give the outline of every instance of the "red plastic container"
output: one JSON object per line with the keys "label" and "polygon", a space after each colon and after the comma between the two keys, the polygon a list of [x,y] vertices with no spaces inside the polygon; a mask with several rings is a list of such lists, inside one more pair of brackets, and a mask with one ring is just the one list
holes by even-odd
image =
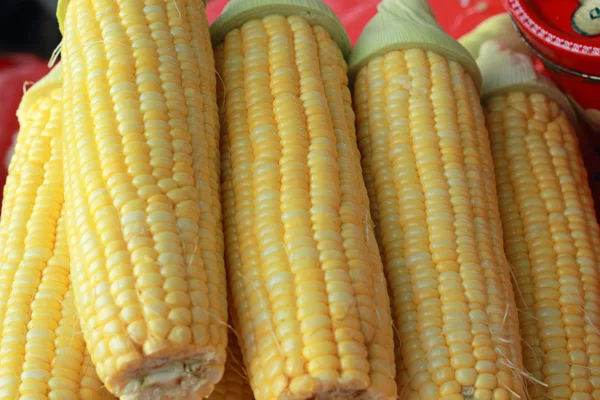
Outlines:
{"label": "red plastic container", "polygon": [[582,116],[595,131],[600,131],[600,7],[591,6],[577,0],[508,0],[508,7],[519,30],[525,40],[543,61],[550,76],[578,105]]}

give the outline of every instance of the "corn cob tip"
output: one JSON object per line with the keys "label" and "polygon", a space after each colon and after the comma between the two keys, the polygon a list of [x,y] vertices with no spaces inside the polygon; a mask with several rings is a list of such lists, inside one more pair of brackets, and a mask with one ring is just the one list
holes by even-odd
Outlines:
{"label": "corn cob tip", "polygon": [[575,115],[573,108],[567,97],[552,83],[538,73],[535,67],[535,55],[521,38],[514,26],[512,19],[508,14],[500,14],[484,21],[473,30],[459,39],[459,40],[476,60],[483,77],[482,99],[509,91],[542,92],[557,102],[571,118]]}
{"label": "corn cob tip", "polygon": [[249,20],[260,19],[266,16],[276,14],[287,16],[294,15],[301,15],[312,23],[323,27],[340,48],[345,57],[349,55],[351,48],[350,40],[342,23],[333,11],[321,0],[231,0],[226,7],[221,15],[211,26],[212,41],[215,46],[221,43],[230,31],[240,27]]}
{"label": "corn cob tip", "polygon": [[45,76],[33,85],[24,95],[17,111],[17,116],[21,125],[23,122],[24,114],[29,107],[32,101],[36,101],[39,97],[61,85],[62,81],[61,63],[57,63],[53,69]]}
{"label": "corn cob tip", "polygon": [[483,77],[482,101],[498,94],[513,91],[522,91],[528,93],[542,93],[558,103],[561,108],[574,120],[576,115],[568,98],[552,83],[546,78],[540,75],[535,68],[534,59],[531,53],[524,53],[520,51],[520,44],[511,47],[510,43],[516,43],[510,38],[511,34],[518,35],[512,28],[502,33],[502,40],[490,39],[484,41],[479,45],[477,62]]}
{"label": "corn cob tip", "polygon": [[481,89],[481,74],[473,57],[454,39],[444,32],[436,20],[432,10],[427,0],[383,0],[378,7],[378,12],[366,26],[350,56],[349,62],[350,76],[355,77],[361,69],[365,65],[372,59],[394,50],[404,50],[414,48],[419,48],[432,51],[460,63],[469,73],[478,89]]}
{"label": "corn cob tip", "polygon": [[[527,55],[533,55],[533,53],[519,35],[510,34],[510,31],[514,31],[514,26],[511,16],[507,13],[501,13],[488,18],[482,22],[474,29],[460,38],[458,42],[469,51],[476,61],[479,56],[479,50],[484,41],[498,37],[502,37],[505,43],[514,50]],[[508,31],[509,35],[505,35]]]}

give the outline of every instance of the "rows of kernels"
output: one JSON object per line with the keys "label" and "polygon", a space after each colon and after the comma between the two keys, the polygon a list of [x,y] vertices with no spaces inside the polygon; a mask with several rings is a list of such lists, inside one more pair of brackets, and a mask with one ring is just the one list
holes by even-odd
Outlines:
{"label": "rows of kernels", "polygon": [[[450,353],[450,366],[461,366],[455,373],[456,379],[463,386],[474,386],[476,391],[487,391],[480,396],[490,398],[496,382],[478,382],[490,377],[482,374],[474,381],[476,363],[484,360],[491,364],[485,372],[494,376],[497,371],[495,363],[495,356],[490,345],[490,332],[485,329],[489,319],[483,312],[486,308],[485,289],[481,284],[484,280],[484,271],[477,268],[478,264],[483,264],[482,256],[478,254],[481,250],[480,240],[487,244],[490,234],[484,225],[480,232],[476,227],[475,216],[487,217],[487,202],[478,201],[484,199],[481,179],[477,181],[478,176],[473,174],[470,169],[478,165],[481,169],[482,160],[477,144],[477,131],[469,122],[460,119],[468,119],[472,112],[468,104],[461,104],[457,90],[452,84],[461,87],[462,71],[453,71],[452,66],[443,57],[429,53],[428,57],[431,77],[431,96],[435,119],[435,129],[439,138],[440,152],[454,214],[454,235],[445,237],[445,246],[456,240],[455,254],[447,260],[455,264],[447,270],[454,272],[441,274],[440,281],[444,280],[439,290],[444,292],[444,285],[452,290],[451,294],[442,293],[442,303],[455,311],[455,316],[444,313],[446,337]],[[474,352],[477,334],[482,334],[484,340],[482,357],[478,357]],[[479,213],[476,207],[480,203],[484,209]],[[470,379],[463,380],[460,375],[467,375]],[[444,299],[452,299],[450,304]],[[494,357],[489,361],[486,357]]]}
{"label": "rows of kernels", "polygon": [[[44,396],[48,393],[55,382],[51,378],[56,377],[52,373],[52,365],[56,362],[55,345],[58,331],[63,307],[63,301],[69,286],[69,262],[63,217],[56,218],[57,227],[55,243],[53,243],[52,255],[48,262],[41,272],[41,279],[30,308],[31,316],[26,335],[26,346],[24,356],[24,361],[19,391],[22,396]],[[69,385],[63,385],[57,384],[52,391],[62,389],[67,391],[73,382],[69,379]],[[62,205],[62,182],[58,195],[58,202]],[[62,152],[62,143],[58,139],[55,145],[59,145],[59,152]],[[59,164],[59,173],[63,172]],[[58,103],[56,109],[60,110]]]}
{"label": "rows of kernels", "polygon": [[[265,381],[262,357],[266,352],[258,352],[260,340],[261,349],[275,348],[276,344],[272,333],[261,336],[259,332],[271,332],[268,322],[272,320],[271,308],[266,305],[267,293],[261,274],[258,247],[253,231],[254,216],[251,171],[251,164],[254,158],[249,137],[247,115],[243,112],[246,108],[246,100],[244,94],[244,76],[242,43],[240,30],[236,30],[230,33],[226,42],[217,48],[217,70],[227,84],[219,103],[232,113],[230,117],[221,123],[222,179],[223,204],[226,240],[226,253],[230,292],[232,296],[233,307],[238,318],[238,334],[242,339],[241,347],[247,366],[250,380],[257,398],[262,399],[268,397],[269,385],[259,385]],[[233,176],[239,179],[234,183]]]}
{"label": "rows of kernels", "polygon": [[228,343],[228,348],[227,361],[223,378],[215,387],[214,391],[207,400],[254,400],[254,398],[249,382],[236,335],[230,331]]}
{"label": "rows of kernels", "polygon": [[[421,392],[437,371],[429,365],[435,363],[434,349],[448,347],[449,363],[438,370],[444,375],[448,373],[448,379],[440,378],[438,386],[456,381],[462,387],[473,387],[475,383],[474,365],[471,328],[467,315],[474,308],[467,300],[465,273],[475,274],[481,272],[466,263],[473,263],[473,249],[468,247],[473,238],[473,232],[458,223],[469,222],[469,215],[461,216],[454,207],[459,208],[461,200],[455,186],[464,185],[464,172],[460,170],[462,161],[452,146],[457,144],[456,126],[438,126],[444,123],[435,110],[450,112],[449,119],[455,118],[449,98],[439,98],[448,93],[447,88],[440,88],[439,79],[436,75],[435,65],[431,64],[423,51],[406,51],[405,56],[408,75],[412,80],[412,86],[409,90],[408,116],[413,150],[416,161],[416,168],[423,190],[423,201],[427,229],[423,244],[429,248],[430,258],[423,266],[427,271],[422,279],[413,279],[413,289],[418,299],[417,327],[420,332],[421,347],[429,362],[427,373],[419,372],[418,379],[413,387]],[[427,305],[431,300],[440,302],[443,325],[427,321]],[[463,255],[458,246],[466,239],[467,254]],[[418,271],[419,265],[412,266],[410,260],[408,265]],[[459,232],[462,227],[466,232]]]}
{"label": "rows of kernels", "polygon": [[516,270],[516,278],[522,303],[530,307],[530,311],[522,313],[520,320],[523,334],[525,367],[539,382],[529,382],[529,393],[532,398],[594,398],[599,395],[597,364],[593,362],[594,345],[599,343],[598,322],[599,279],[595,266],[600,255],[595,247],[594,238],[598,231],[592,205],[586,201],[585,191],[589,191],[574,132],[565,115],[556,104],[543,95],[516,92],[492,98],[485,104],[497,176],[502,176],[498,190],[508,258]]}
{"label": "rows of kernels", "polygon": [[[397,77],[407,73],[407,65],[403,59],[397,57],[398,53],[392,53],[384,59],[380,58],[372,61],[368,68],[368,83],[366,88],[369,92],[368,102],[369,112],[367,118],[372,145],[370,162],[379,208],[379,220],[382,242],[387,268],[388,281],[394,290],[402,288],[409,291],[409,295],[395,297],[395,320],[401,339],[402,353],[409,377],[414,384],[413,388],[417,390],[427,367],[423,349],[418,346],[419,336],[418,326],[424,323],[418,315],[428,303],[416,301],[410,290],[412,283],[410,270],[405,267],[403,245],[407,240],[416,254],[428,250],[418,243],[426,243],[426,231],[425,215],[420,205],[424,202],[423,191],[418,180],[417,170],[407,125],[402,128],[402,119],[407,118],[409,97],[399,84],[404,84]],[[421,315],[426,318],[431,329],[438,329],[441,334],[442,321],[440,313],[433,312],[432,306],[427,313]],[[421,263],[421,276],[424,280],[431,279],[430,275],[437,279],[437,272],[431,267],[431,260],[423,259]],[[397,212],[398,208],[401,203],[406,204],[406,221],[416,228],[402,236],[402,222],[404,217]],[[432,355],[447,361],[441,366],[449,364],[447,347],[443,343]],[[390,160],[387,154],[395,154],[406,149],[410,151],[395,165]],[[395,182],[400,171],[405,191],[397,192]],[[404,397],[411,391],[402,385],[409,382],[400,380],[400,396]],[[386,114],[395,118],[388,123]],[[359,137],[366,133],[359,129]],[[407,252],[406,257],[412,257],[411,253]],[[386,81],[392,82],[388,88]],[[390,126],[394,126],[395,130],[390,130]],[[404,237],[404,241],[395,239]],[[399,370],[399,378],[403,378]]]}
{"label": "rows of kernels", "polygon": [[[385,106],[385,81],[383,77],[382,62],[372,62],[369,67],[371,72],[368,80],[365,73],[359,74],[355,82],[355,103],[357,122],[357,130],[363,134],[358,135],[358,146],[363,154],[362,161],[363,173],[370,200],[371,213],[375,221],[386,221],[386,224],[375,224],[375,231],[378,241],[382,247],[382,257],[384,261],[384,266],[388,267],[394,263],[399,268],[385,268],[389,286],[410,285],[410,276],[404,265],[402,252],[403,235],[399,227],[398,215],[394,213],[389,213],[390,207],[383,206],[384,202],[397,206],[397,200],[393,184],[392,167],[387,157],[382,157],[389,149],[387,140],[377,140],[388,133],[387,128],[381,118],[384,114]],[[412,297],[396,298],[392,297],[392,316],[395,322],[402,318],[409,320],[414,320],[416,313]],[[402,390],[408,381],[408,373],[402,358],[398,355],[403,351],[403,346],[396,342],[396,368],[397,372],[396,379],[400,396],[404,396]],[[369,114],[371,109],[383,110],[381,112]],[[373,154],[379,154],[380,156],[372,163]],[[389,237],[393,235],[392,240],[384,241],[384,237]],[[402,68],[402,64],[396,64],[394,68]],[[380,203],[377,199],[381,199],[382,211],[379,211]],[[389,90],[395,90],[392,83]],[[373,140],[371,140],[371,129],[373,133]],[[388,233],[384,236],[383,231]],[[376,170],[377,174],[372,172]]]}
{"label": "rows of kernels", "polygon": [[[256,241],[260,265],[265,267],[259,270],[260,278],[264,280],[270,311],[262,315],[270,318],[257,329],[258,348],[257,352],[262,353],[262,366],[266,369],[264,378],[271,396],[276,397],[278,392],[282,391],[286,383],[284,379],[285,357],[278,348],[278,343],[284,342],[286,334],[293,333],[294,328],[287,330],[271,326],[272,322],[294,312],[285,307],[287,292],[281,293],[273,287],[280,280],[285,287],[286,279],[285,269],[289,266],[283,258],[285,251],[283,244],[283,229],[281,221],[280,195],[281,178],[275,158],[281,157],[281,146],[279,145],[272,107],[262,108],[262,101],[273,101],[269,89],[269,39],[264,27],[260,22],[246,24],[242,30],[245,76],[244,83],[244,94],[247,111],[248,142],[253,159],[248,170],[252,193],[252,200],[260,204],[253,203],[254,220],[250,229]],[[268,334],[269,330],[273,330],[276,336],[273,341],[262,339],[261,335]],[[260,319],[260,314],[253,317]]]}
{"label": "rows of kernels", "polygon": [[[12,210],[15,205],[15,201],[18,197],[16,193],[16,188],[18,188],[21,181],[21,171],[29,145],[30,140],[29,135],[17,135],[14,154],[11,158],[8,170],[8,175],[4,186],[3,193],[2,207],[8,210]],[[11,217],[0,218],[0,261],[3,265],[7,260],[4,254],[7,242],[10,236]],[[0,274],[0,320],[3,319],[6,311],[6,302],[12,280],[12,274],[8,276],[4,274]],[[21,219],[32,211],[21,210],[27,214],[21,214]],[[17,146],[20,150],[17,154],[16,150]],[[2,334],[0,328],[0,339]]]}
{"label": "rows of kernels", "polygon": [[[65,25],[63,60],[63,107],[65,162],[65,191],[71,195],[66,196],[68,235],[72,261],[72,278],[77,308],[87,345],[100,377],[104,380],[115,372],[115,361],[112,355],[97,314],[114,319],[120,316],[125,324],[115,324],[112,333],[115,342],[126,341],[127,331],[132,324],[142,319],[142,303],[136,292],[132,265],[129,264],[125,235],[133,230],[125,226],[121,229],[121,218],[117,209],[110,207],[111,195],[118,193],[117,205],[136,197],[130,177],[119,171],[127,171],[124,152],[114,155],[109,152],[111,145],[120,148],[120,135],[115,119],[111,114],[110,88],[107,81],[107,63],[103,47],[98,44],[99,30],[92,4],[85,1],[69,2]],[[92,42],[85,48],[95,62],[85,66],[84,46]],[[108,282],[113,283],[119,281],[118,292],[112,294]],[[135,222],[134,218],[124,215],[123,222]],[[98,131],[98,144],[89,133]],[[136,341],[143,344],[145,334],[141,338],[134,334]],[[95,220],[93,211],[98,211],[102,219]],[[88,201],[86,196],[88,192],[96,195]],[[132,246],[146,238],[140,235],[140,240],[133,241]],[[98,98],[92,103],[89,98],[90,94]],[[123,307],[126,311],[120,314],[117,307]],[[112,168],[103,173],[102,166]],[[140,326],[145,331],[145,321]]]}
{"label": "rows of kernels", "polygon": [[[243,28],[244,52],[248,60],[248,78],[245,84],[245,91],[251,144],[254,154],[254,162],[252,166],[253,194],[259,205],[255,205],[255,229],[254,234],[257,239],[261,256],[262,274],[269,297],[275,321],[288,319],[288,315],[305,315],[298,321],[291,321],[287,326],[275,328],[278,342],[282,344],[283,357],[268,364],[277,375],[266,377],[273,382],[272,397],[282,391],[286,383],[282,376],[288,373],[291,378],[302,375],[305,370],[300,334],[303,322],[310,316],[295,306],[294,266],[289,262],[287,252],[293,257],[299,257],[297,250],[305,245],[315,248],[313,243],[306,243],[290,232],[288,222],[300,230],[304,227],[294,223],[293,207],[294,201],[290,195],[296,188],[302,193],[302,186],[298,187],[293,178],[303,176],[302,171],[294,170],[290,158],[299,153],[292,146],[302,140],[301,134],[289,144],[290,122],[285,113],[287,104],[284,100],[288,89],[282,69],[289,60],[289,55],[279,53],[278,49],[287,46],[278,42],[285,39],[286,31],[282,32],[276,21],[266,19],[264,25],[258,21]],[[317,260],[308,254],[303,261],[308,265]],[[296,293],[308,293],[301,282]],[[271,110],[263,107],[265,101],[272,102]],[[292,98],[289,108],[292,112],[295,105]],[[279,135],[277,123],[284,127]],[[279,79],[285,80],[283,84],[277,85]],[[286,249],[285,242],[293,244]],[[298,195],[298,202],[305,200]],[[269,83],[272,75],[274,83]]]}
{"label": "rows of kernels", "polygon": [[[305,311],[300,314],[295,299],[303,289],[294,287],[294,274],[299,270],[287,259],[304,259],[307,266],[318,262],[313,255],[306,253],[303,247],[315,248],[315,243],[311,236],[310,219],[310,208],[307,156],[308,137],[303,124],[303,110],[299,95],[299,75],[294,64],[294,48],[293,35],[289,24],[284,17],[266,18],[264,24],[265,33],[268,37],[268,57],[266,65],[273,81],[265,86],[273,100],[272,116],[276,122],[271,132],[279,152],[272,161],[279,164],[279,176],[281,184],[277,191],[273,193],[277,215],[273,215],[278,225],[278,236],[271,236],[267,240],[273,240],[272,244],[280,246],[278,255],[284,269],[269,271],[272,266],[268,260],[263,261],[267,277],[267,290],[272,293],[272,303],[275,318],[304,315],[286,322],[278,332],[283,333],[278,339],[282,344],[282,349],[286,357],[285,373],[291,377],[303,376],[306,372],[301,333],[302,324],[309,317]],[[255,157],[257,164],[261,162],[258,153]],[[289,243],[287,249],[280,244]]]}
{"label": "rows of kernels", "polygon": [[65,129],[66,152],[70,164],[68,172],[74,192],[70,219],[75,227],[71,230],[78,238],[73,244],[81,270],[77,273],[78,307],[92,357],[103,380],[138,364],[143,358],[163,352],[198,351],[207,346],[221,359],[225,354],[226,301],[218,186],[218,150],[216,146],[216,109],[204,105],[216,102],[214,87],[210,88],[211,79],[199,82],[214,63],[206,50],[207,23],[202,6],[196,3],[131,0],[122,2],[78,0],[69,3],[65,24],[64,64],[65,88],[70,94],[64,113],[75,122]]}
{"label": "rows of kernels", "polygon": [[[512,186],[504,139],[504,113],[489,112],[486,117],[494,163],[498,197],[504,234],[505,251],[514,272],[514,280],[517,285],[516,294],[516,300],[520,313],[520,327],[523,343],[523,361],[528,373],[536,380],[543,380],[541,357],[543,353],[539,341],[539,331],[535,317],[535,300],[533,288],[532,265],[527,255],[527,247],[525,243],[525,228],[524,223],[519,213],[516,189]],[[532,398],[536,399],[543,395],[543,386],[536,384],[534,380],[527,380],[528,392]],[[514,138],[511,141],[516,150],[519,143]],[[515,125],[516,120],[512,121],[508,125]],[[523,154],[519,154],[518,158],[523,159]],[[525,190],[527,194],[527,186],[525,182]],[[507,116],[513,115],[509,112]],[[523,172],[518,173],[522,176]]]}
{"label": "rows of kernels", "polygon": [[[20,130],[26,132],[18,136],[14,155],[9,166],[9,171],[4,191],[3,202],[3,209],[6,210],[0,220],[0,228],[2,232],[0,244],[2,268],[0,275],[0,321],[4,320],[7,308],[7,304],[16,270],[23,257],[23,249],[26,232],[26,224],[32,214],[36,192],[41,183],[38,177],[43,175],[43,166],[40,162],[30,163],[28,159],[29,150],[35,137],[39,136],[48,122],[50,102],[45,98],[39,98],[27,112],[26,117],[27,125],[22,126]],[[0,340],[2,337],[2,329],[0,329]]]}
{"label": "rows of kernels", "polygon": [[[318,266],[319,257],[321,262],[320,268],[315,271],[306,272],[307,276],[320,281],[318,287],[314,283],[312,290],[302,290],[313,283],[303,278],[303,271],[298,268],[297,276],[299,293],[298,300],[302,304],[307,298],[312,303],[311,310],[306,310],[306,320],[302,321],[302,331],[305,355],[313,348],[319,348],[320,352],[312,351],[314,357],[308,357],[308,373],[317,379],[332,380],[346,377],[344,373],[352,364],[345,366],[341,364],[348,355],[347,350],[358,351],[359,361],[365,362],[367,353],[360,330],[368,321],[361,320],[358,313],[356,301],[352,294],[359,295],[354,290],[349,272],[350,261],[345,251],[342,225],[346,223],[342,203],[348,189],[342,186],[349,184],[344,181],[343,169],[349,167],[338,151],[339,142],[334,131],[336,117],[345,119],[345,115],[330,106],[326,94],[329,89],[323,74],[329,72],[320,65],[323,61],[319,54],[317,40],[309,23],[301,18],[290,18],[290,25],[294,35],[297,68],[300,80],[300,99],[307,118],[306,130],[308,140],[307,155],[310,202],[310,219],[316,243],[317,252],[314,266]],[[366,389],[368,380],[361,383]],[[353,344],[358,336],[360,343]],[[347,128],[340,134],[347,135]],[[333,294],[331,288],[338,292]],[[358,255],[365,255],[364,251]]]}
{"label": "rows of kernels", "polygon": [[[30,356],[26,356],[28,340],[36,341],[36,334],[44,335],[47,331],[41,332],[36,329],[28,331],[32,313],[31,302],[38,290],[44,269],[52,256],[55,244],[56,227],[62,203],[62,183],[60,127],[57,123],[60,119],[60,93],[55,96],[48,96],[41,100],[35,109],[28,113],[34,120],[30,126],[25,122],[21,134],[29,136],[29,147],[20,170],[21,182],[16,190],[17,194],[29,195],[29,198],[19,199],[12,209],[5,209],[2,217],[11,219],[12,233],[5,245],[5,257],[2,270],[3,279],[8,285],[4,293],[6,308],[1,324],[2,332],[0,346],[0,374],[2,378],[0,385],[0,396],[8,398],[18,397],[23,369]],[[25,206],[28,213],[23,215],[20,209]],[[35,388],[23,387],[27,391],[35,391]],[[25,378],[34,374],[25,373]]]}
{"label": "rows of kernels", "polygon": [[[215,217],[213,225],[212,221],[208,232],[215,241],[216,248],[211,251],[203,251],[202,256],[206,257],[205,264],[210,263],[214,268],[208,268],[209,290],[213,295],[211,302],[212,310],[210,315],[211,323],[218,331],[211,332],[212,344],[216,345],[218,340],[226,335],[226,327],[220,316],[227,313],[226,284],[224,273],[224,242],[222,212],[220,193],[220,160],[219,141],[220,127],[218,105],[216,101],[216,82],[217,78],[214,67],[215,63],[213,50],[204,8],[192,6],[188,6],[193,20],[198,22],[190,25],[192,37],[197,37],[204,42],[196,46],[194,41],[192,41],[196,58],[200,71],[200,82],[203,99],[204,125],[210,163],[209,168],[209,179],[212,211],[210,215],[204,213],[202,217],[208,220]],[[203,160],[198,157],[199,153],[194,153],[200,166]],[[203,233],[207,233],[207,223],[203,222]]]}
{"label": "rows of kernels", "polygon": [[[474,394],[482,398],[506,398],[521,393],[521,379],[506,363],[519,349],[519,343],[510,342],[517,337],[516,314],[511,299],[509,268],[502,254],[497,207],[490,194],[494,185],[489,151],[486,147],[486,131],[473,98],[476,94],[472,82],[460,66],[437,55],[419,50],[395,51],[374,59],[358,75],[355,90],[355,101],[358,112],[358,138],[362,153],[366,181],[372,181],[380,242],[392,297],[394,319],[399,337],[398,378],[400,397],[460,397]],[[508,307],[510,323],[504,324],[498,318],[505,315]]]}
{"label": "rows of kernels", "polygon": [[[393,354],[387,350],[393,341],[389,331],[377,329],[379,324],[391,325],[389,297],[376,295],[387,292],[387,286],[383,273],[382,265],[372,225],[366,188],[361,178],[360,153],[356,144],[355,118],[351,103],[351,95],[348,87],[347,66],[339,48],[329,39],[326,30],[316,25],[313,29],[319,48],[319,56],[325,91],[331,113],[340,168],[341,198],[340,214],[342,221],[342,236],[349,267],[348,271],[356,300],[360,319],[360,327],[365,339],[365,344],[370,364],[361,360],[362,348],[354,346],[353,353],[342,357],[343,378],[351,378],[368,383],[370,370],[372,385],[379,391],[388,395],[394,394],[395,371]],[[343,368],[346,357],[349,368]],[[347,315],[343,323],[349,322]]]}
{"label": "rows of kernels", "polygon": [[[85,352],[81,368],[79,387],[79,396],[74,399],[105,400],[111,400],[116,399],[108,391],[100,380],[97,374],[89,354]],[[67,399],[67,397],[62,397],[62,394],[57,394],[56,398],[49,396],[49,400],[60,400]]]}
{"label": "rows of kernels", "polygon": [[230,285],[244,354],[251,382],[257,399],[275,398],[284,392],[302,399],[314,396],[316,390],[372,390],[386,396],[394,396],[393,361],[385,350],[393,345],[384,281],[368,216],[363,209],[368,197],[362,181],[353,176],[360,167],[354,138],[353,121],[345,65],[339,51],[324,30],[311,26],[304,18],[271,16],[259,21],[251,21],[231,32],[217,49],[217,68],[224,81],[222,137],[223,169],[223,201]]}
{"label": "rows of kernels", "polygon": [[[488,375],[480,375],[482,388],[476,390],[474,395],[482,397],[491,393],[484,394],[484,385],[491,387],[495,381],[500,389],[493,392],[494,396],[504,397],[522,393],[525,385],[522,375],[522,353],[520,333],[518,327],[518,315],[513,288],[511,266],[506,258],[504,249],[502,225],[497,200],[487,202],[486,199],[497,199],[493,159],[491,155],[491,147],[485,124],[485,120],[479,96],[479,92],[471,79],[466,79],[467,76],[459,65],[452,63],[450,66],[453,77],[452,81],[456,95],[459,115],[459,124],[463,138],[467,142],[474,139],[482,156],[478,159],[470,157],[465,158],[467,175],[472,188],[483,187],[484,196],[479,199],[487,204],[487,216],[483,213],[481,218],[476,218],[475,225],[477,230],[490,237],[492,252],[490,262],[485,265],[484,274],[486,280],[493,280],[496,284],[483,290],[479,290],[480,294],[485,291],[488,295],[488,308],[491,337],[497,356],[474,353],[478,360],[475,368],[478,372]],[[481,323],[473,331],[478,339],[487,339],[486,321],[477,317],[482,315],[470,317]],[[488,365],[496,358],[497,378],[489,377]],[[471,135],[471,132],[484,132],[487,134]],[[503,273],[505,268],[510,273]],[[481,223],[486,220],[488,225]],[[475,181],[480,180],[480,185]]]}
{"label": "rows of kernels", "polygon": [[[73,292],[70,287],[62,299],[59,321],[54,340],[54,358],[51,363],[51,378],[48,384],[49,389],[48,400],[92,399],[107,400],[114,399],[101,382],[91,361],[91,357],[86,350],[85,345],[76,313]],[[64,257],[68,261],[68,253],[64,252]],[[59,227],[63,229],[64,220]],[[64,246],[66,251],[66,236]]]}
{"label": "rows of kernels", "polygon": [[[198,344],[203,345],[210,339],[212,345],[218,345],[218,341],[226,334],[225,326],[219,316],[226,312],[225,283],[223,276],[221,209],[219,199],[219,186],[218,115],[215,97],[216,78],[214,72],[214,61],[211,48],[207,47],[208,31],[207,21],[202,8],[191,3],[182,4],[167,3],[167,7],[170,27],[183,25],[183,29],[174,30],[174,44],[181,67],[181,83],[186,93],[185,101],[188,111],[187,123],[191,128],[191,154],[176,154],[174,171],[179,174],[187,167],[187,174],[203,177],[195,182],[199,195],[190,199],[200,203],[199,214],[200,222],[196,225],[187,223],[178,225],[181,234],[185,236],[186,261],[195,257],[201,257],[205,269],[208,294],[209,315],[203,315],[207,310],[200,305],[195,305],[191,312],[195,321],[210,320],[210,329],[206,331],[195,331],[194,335],[198,340]],[[185,221],[189,216],[191,203],[182,200],[178,204],[176,199],[175,215]],[[203,284],[195,276],[190,285],[192,293],[197,296],[197,287]],[[191,155],[192,160],[191,170],[187,158]]]}

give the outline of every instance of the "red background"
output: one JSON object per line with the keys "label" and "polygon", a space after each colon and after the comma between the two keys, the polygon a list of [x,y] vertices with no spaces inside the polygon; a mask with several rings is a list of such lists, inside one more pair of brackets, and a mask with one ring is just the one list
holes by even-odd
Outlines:
{"label": "red background", "polygon": [[[442,27],[454,37],[459,37],[471,30],[480,22],[488,17],[504,11],[502,0],[429,0]],[[353,43],[359,36],[364,26],[376,12],[376,7],[380,0],[324,0],[337,14],[345,25]],[[218,16],[229,0],[210,0],[207,9],[208,17],[211,22]]]}
{"label": "red background", "polygon": [[[12,137],[18,128],[18,124],[15,114],[23,92],[24,84],[33,83],[49,71],[46,62],[30,56],[20,56],[0,57],[0,124],[0,188],[4,185],[6,171],[3,163],[6,152],[12,142]],[[504,11],[503,0],[429,0],[442,27],[454,37],[459,37],[473,29],[482,21],[491,16]],[[364,26],[376,12],[376,7],[380,0],[324,0],[339,16],[348,31],[353,44],[360,34]],[[598,216],[600,209],[600,152],[595,149],[596,142],[593,137],[582,131],[580,135],[581,148],[589,171],[590,181],[596,200]],[[208,17],[211,22],[218,17],[228,0],[210,0],[207,9]]]}

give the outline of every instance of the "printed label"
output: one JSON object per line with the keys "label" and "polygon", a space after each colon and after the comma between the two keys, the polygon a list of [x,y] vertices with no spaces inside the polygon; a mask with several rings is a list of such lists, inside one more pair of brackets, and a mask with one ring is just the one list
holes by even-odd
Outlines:
{"label": "printed label", "polygon": [[588,0],[586,1],[581,1],[582,3],[574,13],[572,19],[572,28],[578,33],[585,36],[595,36],[600,35],[600,0]]}

